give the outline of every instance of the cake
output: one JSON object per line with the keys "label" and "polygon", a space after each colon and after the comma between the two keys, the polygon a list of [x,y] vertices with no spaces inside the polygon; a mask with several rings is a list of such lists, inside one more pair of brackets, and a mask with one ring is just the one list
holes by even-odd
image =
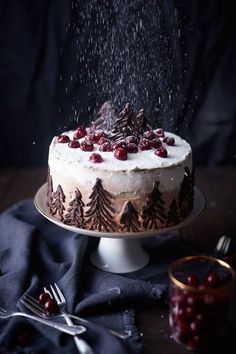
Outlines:
{"label": "cake", "polygon": [[166,228],[180,223],[188,216],[193,206],[194,194],[194,182],[192,158],[192,150],[190,144],[179,136],[171,132],[164,131],[160,128],[152,128],[143,110],[136,114],[128,102],[119,114],[115,110],[109,115],[110,110],[103,112],[91,126],[87,128],[81,125],[74,130],[67,131],[53,138],[49,147],[47,189],[47,201],[49,213],[64,224],[71,225],[83,229],[113,233],[125,233],[151,231]]}

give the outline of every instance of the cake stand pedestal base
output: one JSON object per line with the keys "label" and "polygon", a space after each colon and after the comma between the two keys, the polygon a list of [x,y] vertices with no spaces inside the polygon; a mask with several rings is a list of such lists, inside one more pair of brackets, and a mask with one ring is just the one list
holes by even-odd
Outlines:
{"label": "cake stand pedestal base", "polygon": [[109,238],[104,238],[102,237],[96,250],[91,256],[91,260],[92,264],[98,268],[108,272],[117,273],[126,273],[135,271],[142,268],[148,264],[149,260],[149,256],[146,252],[142,247],[138,239]]}

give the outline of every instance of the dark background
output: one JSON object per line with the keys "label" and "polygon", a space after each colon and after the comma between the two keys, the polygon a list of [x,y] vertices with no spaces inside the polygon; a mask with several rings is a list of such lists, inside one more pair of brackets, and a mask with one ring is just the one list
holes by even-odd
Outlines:
{"label": "dark background", "polygon": [[[97,108],[107,99],[112,99],[121,110],[127,101],[134,104],[135,109],[145,108],[153,123],[177,133],[188,140],[193,147],[195,163],[201,165],[235,165],[236,157],[236,28],[234,1],[183,1],[133,1],[105,1],[93,0],[89,1],[47,0],[36,1],[28,0],[0,0],[0,166],[36,166],[47,165],[48,147],[53,136],[67,129],[74,128],[79,124],[89,124],[96,115]],[[135,38],[132,32],[137,25],[142,17],[142,23]],[[117,84],[118,73],[123,73],[124,83]],[[130,65],[123,67],[124,62]]]}

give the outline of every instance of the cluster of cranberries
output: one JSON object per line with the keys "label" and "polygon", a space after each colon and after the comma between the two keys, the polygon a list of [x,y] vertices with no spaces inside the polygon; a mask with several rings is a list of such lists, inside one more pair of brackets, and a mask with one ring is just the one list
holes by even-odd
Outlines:
{"label": "cluster of cranberries", "polygon": [[[163,129],[152,130],[145,132],[141,138],[132,135],[125,138],[116,142],[112,141],[109,137],[104,131],[100,130],[92,130],[94,129],[86,130],[85,126],[80,126],[75,130],[72,141],[68,135],[58,135],[58,143],[67,143],[70,148],[79,148],[84,151],[94,151],[94,144],[99,144],[99,151],[106,152],[114,152],[114,157],[119,160],[127,160],[128,156],[128,153],[137,153],[140,149],[141,151],[155,149],[155,154],[160,157],[165,158],[167,157],[167,151],[163,143],[167,145],[171,146],[175,145],[175,141],[173,137],[166,137]],[[89,160],[95,163],[99,163],[103,161],[103,159],[100,154],[94,153],[90,156]],[[79,142],[80,138],[84,138],[84,140]],[[162,140],[161,142],[160,137]]]}
{"label": "cluster of cranberries", "polygon": [[47,315],[50,315],[55,314],[59,312],[59,309],[57,304],[55,300],[56,299],[51,298],[51,297],[48,293],[44,292],[42,292],[39,296],[38,300],[40,304],[44,306],[45,311]]}
{"label": "cluster of cranberries", "polygon": [[230,295],[226,287],[221,286],[225,284],[220,278],[219,274],[214,271],[209,271],[206,275],[203,280],[200,280],[197,274],[188,274],[185,283],[191,287],[187,289],[186,287],[182,288],[175,285],[176,284],[171,284],[170,289],[170,324],[173,337],[179,342],[185,345],[190,350],[197,351],[195,350],[209,349],[216,340],[221,339],[227,324],[227,318],[229,311]]}

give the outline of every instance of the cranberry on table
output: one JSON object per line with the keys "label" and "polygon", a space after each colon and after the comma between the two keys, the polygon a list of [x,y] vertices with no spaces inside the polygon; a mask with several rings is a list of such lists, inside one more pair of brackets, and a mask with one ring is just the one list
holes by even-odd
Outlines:
{"label": "cranberry on table", "polygon": [[59,135],[58,138],[58,143],[68,143],[70,140],[69,136],[67,135]]}
{"label": "cranberry on table", "polygon": [[126,150],[126,149],[120,147],[120,148],[115,149],[114,154],[115,158],[119,160],[127,160],[128,156],[128,154]]}
{"label": "cranberry on table", "polygon": [[140,139],[137,137],[133,135],[129,135],[131,136],[127,136],[125,140],[126,142],[127,143],[131,143],[138,144]]}
{"label": "cranberry on table", "polygon": [[103,159],[101,155],[97,153],[94,153],[90,155],[89,160],[94,163],[99,163],[103,162]]}
{"label": "cranberry on table", "polygon": [[46,302],[51,298],[49,294],[44,292],[40,294],[38,299],[40,304],[45,305]]}
{"label": "cranberry on table", "polygon": [[45,311],[50,315],[58,313],[58,306],[55,300],[51,298],[44,304]]}

